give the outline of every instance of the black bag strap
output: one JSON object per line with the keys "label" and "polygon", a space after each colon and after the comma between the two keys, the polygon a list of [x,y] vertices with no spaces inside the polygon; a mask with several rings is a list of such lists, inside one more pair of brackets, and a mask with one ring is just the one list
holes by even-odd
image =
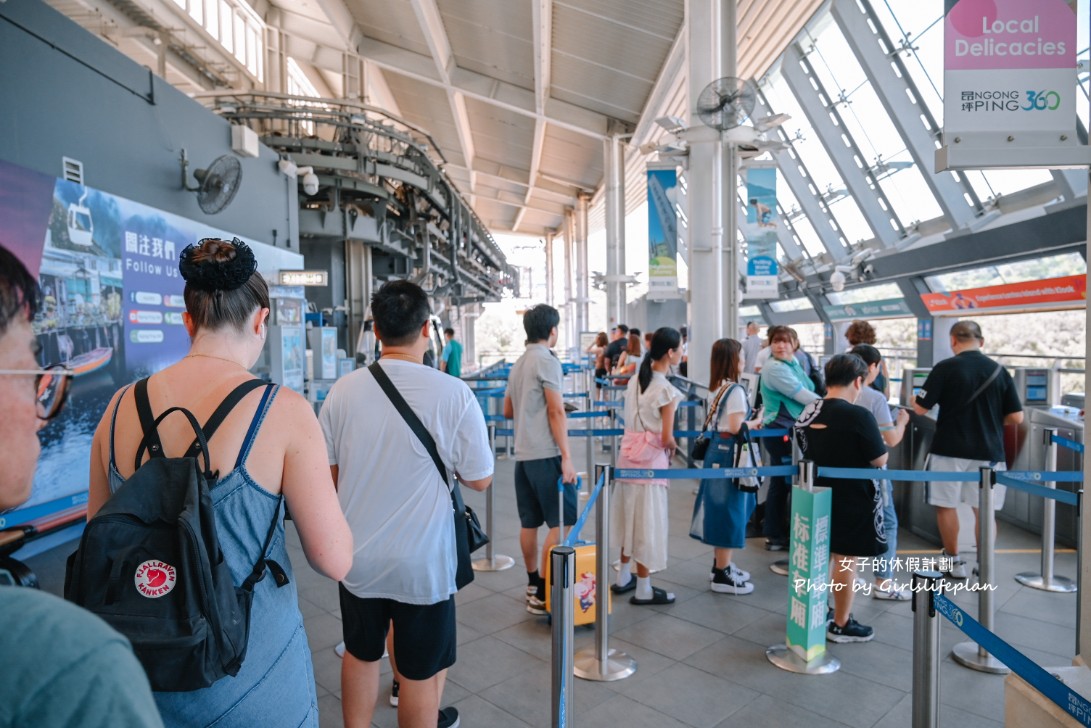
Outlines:
{"label": "black bag strap", "polygon": [[974,392],[966,403],[967,407],[975,401],[995,380],[999,375],[1003,367],[998,363],[996,367],[987,379]]}
{"label": "black bag strap", "polygon": [[[146,431],[155,435],[158,442],[157,430],[158,426],[166,417],[175,412],[180,412],[184,415],[194,431],[195,435],[200,446],[200,451],[204,461],[204,477],[211,479],[213,475],[211,470],[210,459],[207,444],[207,440],[201,427],[195,416],[187,409],[180,407],[170,407],[153,420]],[[136,459],[136,467],[139,468],[145,449],[150,449],[147,434],[138,448]],[[161,446],[158,454],[151,457],[162,457]]]}
{"label": "black bag strap", "polygon": [[447,470],[438,453],[434,439],[394,385],[377,361],[370,365],[368,369],[403,419],[425,447],[444,481],[451,491],[452,501],[457,503],[455,494],[456,488],[453,487],[448,478]]}
{"label": "black bag strap", "polygon": [[264,541],[260,557],[253,567],[252,571],[243,582],[240,588],[248,592],[252,591],[255,584],[259,582],[264,578],[267,566],[273,574],[278,587],[285,586],[289,581],[286,572],[281,565],[267,557],[270,546],[275,534],[280,518],[280,513],[284,503],[284,498],[282,494],[277,500],[277,504]]}
{"label": "black bag strap", "polygon": [[754,448],[754,444],[747,424],[744,422],[741,426],[739,431],[735,436],[737,445],[733,464],[735,468],[740,467],[740,463],[743,447],[747,449],[751,458],[751,462],[757,462]]}

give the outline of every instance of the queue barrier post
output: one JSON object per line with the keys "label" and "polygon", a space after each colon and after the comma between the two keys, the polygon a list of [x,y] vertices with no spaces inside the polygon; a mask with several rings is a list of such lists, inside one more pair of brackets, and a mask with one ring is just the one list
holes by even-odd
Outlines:
{"label": "queue barrier post", "polygon": [[552,548],[550,556],[551,561],[552,639],[552,660],[551,664],[552,680],[552,728],[566,728],[572,725],[574,694],[573,663],[574,617],[574,603],[571,592],[574,588],[575,550],[567,545]]}
{"label": "queue barrier post", "polygon": [[[1041,573],[1027,572],[1020,573],[1015,576],[1016,581],[1028,587],[1051,592],[1070,593],[1077,590],[1077,585],[1072,579],[1062,576],[1054,576],[1056,502],[1051,498],[1045,498],[1043,505],[1041,562]],[[1051,472],[1057,470],[1057,445],[1055,441],[1056,429],[1047,428],[1043,432],[1046,449],[1045,470]],[[1048,481],[1041,484],[1049,488],[1056,488],[1056,481]]]}
{"label": "queue barrier post", "polygon": [[595,597],[597,606],[595,624],[596,638],[594,647],[582,649],[574,655],[574,674],[579,678],[592,681],[613,681],[625,678],[635,673],[638,663],[622,651],[609,648],[608,628],[609,616],[609,577],[610,572],[608,535],[610,526],[609,499],[613,470],[610,466],[596,465],[596,481],[602,476],[603,485],[596,504],[596,578]]}
{"label": "queue barrier post", "polygon": [[[474,560],[470,563],[474,571],[501,571],[514,567],[514,558],[494,552],[493,523],[494,506],[493,501],[493,494],[494,488],[488,487],[485,493],[486,502],[485,513],[485,530],[489,537],[484,558]],[[491,422],[488,426],[488,433],[491,451],[495,457],[495,451],[496,427]]]}
{"label": "queue barrier post", "polygon": [[[792,465],[801,467],[799,474],[800,481],[799,485],[802,487],[805,480],[810,484],[805,488],[809,491],[812,491],[816,480],[816,473],[813,461],[806,461],[802,460],[802,456],[799,446],[794,437],[790,437],[792,447],[791,451]],[[789,572],[789,560],[786,558],[776,560],[769,565],[769,569],[774,573],[783,576],[788,576]],[[803,463],[807,463],[808,472],[804,473]]]}
{"label": "queue barrier post", "polygon": [[939,571],[923,570],[914,572],[912,584],[913,637],[912,672],[912,728],[936,728],[938,721],[940,630],[940,622],[936,614],[934,599],[935,592],[942,589],[942,575]]}
{"label": "queue barrier post", "polygon": [[[978,550],[978,609],[978,621],[988,631],[993,631],[993,608],[992,589],[987,588],[994,583],[994,559],[995,515],[993,509],[993,491],[995,483],[995,470],[983,466],[980,470],[980,480]],[[985,648],[972,641],[966,641],[955,645],[952,652],[953,659],[959,664],[973,670],[994,674],[1008,674],[1011,670],[996,658],[987,652]]]}

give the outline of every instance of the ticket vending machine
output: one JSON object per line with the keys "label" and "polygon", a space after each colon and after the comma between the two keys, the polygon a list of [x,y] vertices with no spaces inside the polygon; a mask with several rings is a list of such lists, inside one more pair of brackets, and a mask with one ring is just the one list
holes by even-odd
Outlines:
{"label": "ticket vending machine", "polygon": [[303,313],[306,305],[303,286],[270,286],[271,311],[268,326],[267,344],[263,356],[265,363],[259,362],[259,367],[268,369],[271,381],[303,394],[305,383],[306,345]]}

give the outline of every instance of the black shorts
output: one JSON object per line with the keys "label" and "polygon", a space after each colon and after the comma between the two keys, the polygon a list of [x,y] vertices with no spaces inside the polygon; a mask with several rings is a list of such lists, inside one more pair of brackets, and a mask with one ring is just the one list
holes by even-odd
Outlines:
{"label": "black shorts", "polygon": [[[515,465],[515,488],[517,507],[522,528],[537,528],[544,523],[550,528],[558,527],[558,492],[557,483],[562,474],[560,456],[550,458],[522,461],[517,461]],[[576,491],[574,484],[566,484],[564,488],[565,507],[564,518],[565,525],[572,526],[577,516]]]}
{"label": "black shorts", "polygon": [[394,633],[394,654],[399,674],[411,680],[427,680],[456,662],[456,621],[454,596],[436,604],[424,605],[408,604],[389,599],[363,599],[352,594],[339,584],[340,603],[346,651],[359,660],[373,662],[380,660],[384,651],[388,627],[393,621]]}

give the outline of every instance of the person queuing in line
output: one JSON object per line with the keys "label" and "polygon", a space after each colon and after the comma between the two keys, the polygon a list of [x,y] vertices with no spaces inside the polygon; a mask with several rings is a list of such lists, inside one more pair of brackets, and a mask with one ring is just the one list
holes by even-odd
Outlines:
{"label": "person queuing in line", "polygon": [[[231,412],[209,442],[212,471],[222,474],[212,488],[217,531],[224,556],[237,583],[241,583],[261,555],[268,526],[283,495],[309,563],[319,573],[340,582],[352,564],[353,537],[340,508],[323,451],[321,430],[309,401],[287,388],[251,391]],[[182,251],[179,268],[185,283],[183,322],[191,340],[190,352],[178,362],[149,377],[147,391],[153,414],[183,406],[204,423],[232,389],[253,377],[249,370],[263,351],[270,305],[268,287],[248,246],[237,240],[204,239]],[[275,579],[266,578],[255,584],[246,657],[238,674],[192,692],[155,692],[156,701],[167,726],[222,725],[242,726],[271,724],[318,725],[317,704],[311,657],[298,603],[295,581],[280,589]],[[135,471],[135,460],[143,435],[132,386],[128,386],[113,396],[96,430],[92,445],[87,517],[91,519]],[[164,453],[183,454],[193,441],[193,431],[186,419],[170,417],[157,428]],[[282,516],[267,557],[288,568],[289,564]]]}
{"label": "person queuing in line", "polygon": [[609,373],[605,365],[605,352],[610,340],[605,332],[599,332],[596,337],[595,341],[588,347],[585,353],[589,355],[593,362],[596,393],[596,399],[601,398],[602,384],[599,380],[604,378]]}
{"label": "person queuing in line", "polygon": [[[737,567],[732,558],[734,550],[745,548],[746,526],[755,506],[756,494],[738,490],[735,479],[704,479],[700,483],[692,521],[691,536],[698,533],[700,542],[714,546],[714,562],[711,573],[710,587],[713,592],[741,595],[750,594],[754,589],[749,573]],[[746,422],[750,409],[745,389],[738,381],[742,366],[740,342],[725,337],[714,342],[711,352],[709,394],[709,412],[705,427],[712,435],[703,466],[707,468],[734,468],[736,449],[742,445],[736,439],[744,426],[759,424]]]}
{"label": "person queuing in line", "polygon": [[616,365],[621,355],[628,347],[628,339],[629,327],[624,324],[617,324],[611,331],[611,339],[605,350],[605,368],[611,372]]}
{"label": "person queuing in line", "polygon": [[760,324],[756,321],[749,321],[746,325],[746,337],[742,344],[744,367],[743,372],[752,374],[757,372],[758,355],[765,343],[763,339],[759,336]]}
{"label": "person queuing in line", "polygon": [[[564,482],[564,523],[572,525],[577,516],[576,472],[571,459],[562,391],[562,365],[550,349],[556,344],[560,317],[556,309],[543,303],[526,310],[522,322],[527,336],[526,350],[511,368],[503,406],[504,417],[514,419],[515,491],[520,524],[520,544],[527,572],[526,611],[536,615],[545,615],[545,583],[542,575],[551,548],[561,540],[557,489],[558,477]],[[544,522],[548,531],[539,558],[538,529]]]}
{"label": "person queuing in line", "polygon": [[[845,337],[850,346],[850,350],[858,345],[863,344],[875,347],[877,336],[874,328],[869,322],[862,320],[855,320],[850,323],[845,333]],[[886,400],[890,399],[889,384],[889,375],[886,361],[882,360],[879,373],[870,386],[883,394]]]}
{"label": "person queuing in line", "polygon": [[643,334],[642,351],[641,361],[638,364],[637,369],[638,371],[640,365],[647,356],[649,356],[651,347],[651,342],[655,332],[650,331]]}
{"label": "person queuing in line", "polygon": [[[768,333],[771,355],[761,370],[760,387],[764,407],[763,426],[769,428],[791,428],[805,406],[819,398],[810,379],[804,372],[795,354],[797,338],[793,329],[786,326],[771,326]],[[763,527],[767,550],[776,551],[786,550],[788,543],[788,502],[791,486],[789,479],[784,477],[771,477],[769,490],[765,503]],[[765,438],[770,466],[791,464],[792,447],[789,439],[785,438]]]}
{"label": "person queuing in line", "polygon": [[[850,353],[859,356],[869,368],[864,385],[856,404],[870,411],[875,419],[884,442],[888,448],[893,448],[902,441],[909,418],[908,410],[899,409],[897,417],[892,419],[890,407],[881,393],[871,386],[879,374],[883,357],[875,347],[865,344],[854,346]],[[883,502],[883,518],[887,547],[886,552],[876,559],[875,580],[871,592],[874,598],[898,601],[908,601],[912,596],[907,589],[895,585],[893,564],[897,554],[897,542],[898,520],[893,501],[893,486],[889,479],[883,478],[879,485]]]}
{"label": "person queuing in line", "polygon": [[[357,370],[335,382],[319,414],[331,472],[338,487],[338,498],[357,540],[352,566],[339,588],[346,651],[342,663],[342,704],[345,727],[370,727],[379,691],[380,665],[390,624],[393,628],[392,668],[396,666],[398,723],[403,726],[458,726],[459,716],[455,707],[440,708],[447,670],[456,661],[456,533],[452,517],[451,483],[445,482],[434,460],[368,369]],[[448,474],[473,490],[483,491],[491,484],[494,465],[483,414],[467,384],[423,366],[423,353],[429,345],[429,297],[418,285],[406,280],[386,282],[371,298],[376,332],[384,348],[379,366],[435,441],[435,449]]]}
{"label": "person queuing in line", "polygon": [[[919,414],[925,414],[938,404],[940,408],[927,468],[936,471],[976,472],[982,467],[991,467],[997,470],[1006,470],[1003,430],[1005,425],[1017,425],[1023,421],[1023,409],[1011,376],[1003,366],[981,352],[984,340],[980,326],[975,321],[963,320],[951,326],[950,345],[955,355],[938,363],[929,374],[922,389],[913,402],[913,408]],[[967,564],[959,555],[959,525],[957,509],[960,502],[970,503],[975,519],[975,540],[977,536],[979,488],[976,483],[944,482],[931,482],[928,492],[928,502],[936,508],[937,523],[943,545],[944,566],[952,578],[968,578],[970,574]],[[994,510],[1000,510],[1004,504],[1006,487],[996,484],[993,491]]]}
{"label": "person queuing in line", "polygon": [[678,373],[683,377],[688,377],[688,328],[686,325],[682,325],[679,330],[682,338],[682,357],[677,369]]}
{"label": "person queuing in line", "polygon": [[[888,455],[874,417],[863,407],[855,406],[869,369],[862,359],[854,354],[841,354],[833,356],[825,367],[829,390],[825,398],[813,401],[805,407],[794,426],[794,436],[804,457],[811,460],[820,468],[871,468],[885,465]],[[827,626],[827,640],[840,643],[870,641],[874,636],[874,629],[856,621],[852,614],[857,556],[873,557],[885,553],[887,545],[883,521],[882,499],[878,482],[873,479],[833,478],[819,475],[816,486],[831,488],[832,494],[829,535],[830,567],[834,601],[833,615]]]}
{"label": "person queuing in line", "polygon": [[[624,431],[617,462],[618,468],[664,469],[668,467],[677,447],[673,434],[674,414],[682,394],[665,378],[669,368],[679,363],[682,355],[680,332],[664,326],[654,333],[650,355],[643,363],[637,375],[630,380],[624,396]],[[675,602],[674,594],[651,585],[650,572],[667,567],[668,513],[668,482],[664,480],[618,480],[613,498],[611,515],[612,531],[611,542],[621,545],[621,562],[616,582],[611,588],[614,593],[621,594],[636,590],[629,602],[637,605],[668,604]],[[636,563],[636,575],[631,574],[634,559]]]}
{"label": "person queuing in line", "polygon": [[[36,726],[98,728],[157,728],[163,726],[147,678],[127,639],[92,613],[38,589],[4,585],[0,589],[0,610],[5,626],[0,631],[0,651],[7,667],[0,683],[0,727]],[[0,514],[17,507],[29,498],[40,452],[39,431],[62,410],[69,381],[68,374],[38,368],[38,344],[30,326],[40,305],[38,284],[23,264],[6,248],[0,245],[0,412],[0,448],[5,464],[0,474]]]}
{"label": "person queuing in line", "polygon": [[457,378],[461,378],[462,368],[463,346],[455,337],[455,332],[453,328],[444,328],[445,344],[441,353],[440,364],[440,370]]}
{"label": "person queuing in line", "polygon": [[620,386],[627,383],[629,377],[635,375],[641,360],[643,351],[641,342],[639,329],[630,329],[628,336],[626,349],[622,352],[612,372],[613,375],[624,378],[617,381]]}

